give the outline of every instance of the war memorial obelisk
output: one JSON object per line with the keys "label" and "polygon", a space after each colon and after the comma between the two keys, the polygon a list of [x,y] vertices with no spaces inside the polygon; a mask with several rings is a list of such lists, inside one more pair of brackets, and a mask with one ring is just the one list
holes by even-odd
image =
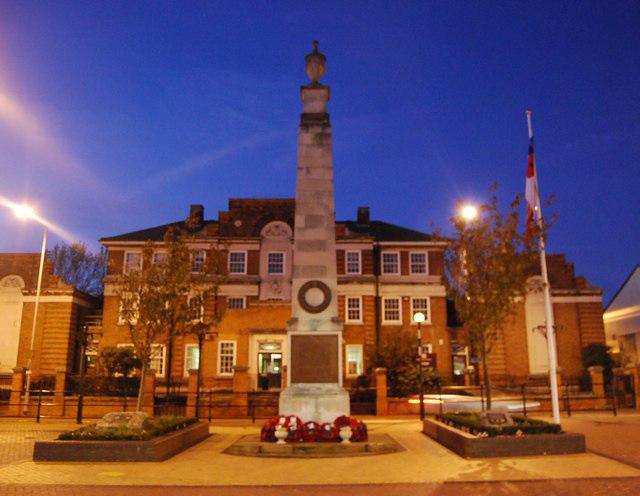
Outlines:
{"label": "war memorial obelisk", "polygon": [[279,411],[281,415],[297,415],[302,421],[333,422],[339,415],[350,415],[349,395],[342,387],[342,323],[338,318],[334,196],[332,150],[332,133],[327,106],[331,89],[319,82],[326,69],[326,57],[318,51],[318,43],[314,42],[314,51],[306,57],[306,71],[312,83],[301,87],[303,109],[298,134],[298,152],[292,292],[292,317],[288,324],[289,355],[288,386],[280,396]]}

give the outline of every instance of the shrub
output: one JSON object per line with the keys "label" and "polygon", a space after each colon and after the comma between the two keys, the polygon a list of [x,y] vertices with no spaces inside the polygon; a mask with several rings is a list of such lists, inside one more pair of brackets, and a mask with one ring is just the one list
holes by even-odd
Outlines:
{"label": "shrub", "polygon": [[581,352],[582,358],[582,365],[584,370],[584,374],[587,379],[590,386],[591,384],[588,368],[592,366],[603,366],[603,376],[604,381],[607,386],[611,383],[612,376],[613,362],[610,352],[610,348],[603,344],[593,343],[584,347]]}
{"label": "shrub", "polygon": [[199,419],[177,416],[167,416],[163,417],[155,417],[146,419],[141,430],[129,429],[124,425],[116,428],[104,429],[97,429],[95,424],[89,425],[76,430],[61,433],[58,437],[59,440],[146,440],[179,430],[197,422]]}
{"label": "shrub", "polygon": [[[111,377],[92,375],[88,375],[84,377],[84,394],[88,396],[123,396],[136,397],[140,379],[138,376],[130,377]],[[80,380],[79,376],[68,376],[66,389],[72,393],[79,393],[80,387]]]}
{"label": "shrub", "polygon": [[558,434],[562,432],[560,425],[546,422],[522,416],[513,415],[512,417],[514,424],[502,426],[483,426],[478,413],[446,413],[441,415],[436,415],[437,420],[453,427],[475,435],[484,432],[490,437],[502,435],[513,436],[519,431],[523,434],[535,435],[538,434]]}
{"label": "shrub", "polygon": [[102,350],[100,354],[99,362],[108,376],[112,377],[118,374],[126,377],[130,375],[134,369],[140,369],[141,365],[141,360],[135,356],[135,351],[133,347],[126,346],[128,347],[107,347]]}

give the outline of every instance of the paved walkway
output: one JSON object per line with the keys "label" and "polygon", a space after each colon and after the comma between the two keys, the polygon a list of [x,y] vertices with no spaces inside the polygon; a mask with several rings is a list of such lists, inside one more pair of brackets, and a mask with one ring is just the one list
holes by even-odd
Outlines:
{"label": "paved walkway", "polygon": [[637,463],[640,450],[640,416],[590,416],[563,419],[565,429],[586,432],[589,448],[604,453],[605,457],[592,453],[576,455],[498,459],[464,460],[420,433],[416,420],[368,419],[371,432],[389,434],[406,448],[405,452],[369,457],[306,460],[249,458],[222,454],[222,450],[244,435],[258,433],[258,426],[242,421],[215,422],[211,427],[212,437],[171,459],[161,463],[34,463],[31,459],[33,442],[37,439],[54,439],[59,432],[77,427],[72,422],[47,420],[40,424],[29,421],[0,421],[0,495],[84,495],[93,494],[116,495],[162,495],[166,494],[240,496],[260,494],[266,496],[283,494],[328,496],[364,494],[370,496],[399,494],[444,496],[468,493],[478,495],[541,495],[550,496],[570,494],[633,495],[640,494],[640,467]]}

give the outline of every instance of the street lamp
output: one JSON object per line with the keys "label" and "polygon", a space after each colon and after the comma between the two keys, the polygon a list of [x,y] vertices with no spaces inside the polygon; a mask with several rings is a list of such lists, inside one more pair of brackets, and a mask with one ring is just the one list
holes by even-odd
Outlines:
{"label": "street lamp", "polygon": [[[32,327],[30,349],[26,369],[26,382],[25,399],[23,411],[26,415],[30,399],[31,371],[32,363],[34,355],[36,327],[41,289],[43,270],[46,252],[47,234],[47,227],[43,223],[43,237],[40,260],[37,285],[36,295],[34,307],[34,313],[32,321]],[[23,220],[34,220],[39,221],[34,208],[26,204],[20,204],[12,206],[15,216]]]}
{"label": "street lamp", "polygon": [[420,414],[420,419],[424,420],[425,416],[424,405],[424,382],[423,375],[423,352],[422,333],[421,326],[426,318],[423,312],[416,312],[413,316],[413,320],[417,323],[418,345],[419,371],[419,392]]}
{"label": "street lamp", "polygon": [[475,220],[478,216],[478,208],[471,204],[464,204],[460,209],[460,216],[467,222],[471,222]]}

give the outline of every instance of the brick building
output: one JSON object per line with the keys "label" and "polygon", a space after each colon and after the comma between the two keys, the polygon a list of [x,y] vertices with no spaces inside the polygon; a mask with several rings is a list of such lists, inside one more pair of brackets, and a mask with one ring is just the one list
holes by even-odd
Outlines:
{"label": "brick building", "polygon": [[[53,274],[53,265],[47,261],[43,270],[42,285],[35,336],[34,356],[32,366],[34,377],[55,374],[58,370],[73,371],[77,365],[76,354],[78,328],[88,314],[95,312],[99,302],[94,298],[65,283],[58,277]],[[15,367],[26,367],[30,352],[32,328],[40,257],[40,253],[1,253],[0,258],[0,373],[6,386]]]}
{"label": "brick building", "polygon": [[[202,368],[204,387],[231,388],[234,365],[247,366],[253,388],[282,388],[288,357],[286,330],[291,313],[291,279],[292,241],[295,201],[291,199],[230,199],[228,211],[219,212],[217,220],[205,220],[203,206],[193,205],[187,220],[102,239],[101,243],[108,249],[109,265],[105,286],[103,329],[100,347],[129,345],[128,331],[120,319],[116,285],[122,272],[140,267],[142,248],[148,240],[157,245],[157,253],[162,253],[163,236],[171,226],[180,229],[192,252],[193,272],[202,270],[213,246],[223,243],[227,274],[220,296],[228,311],[218,328],[216,339],[204,342]],[[429,234],[370,219],[369,208],[360,208],[354,221],[336,221],[336,256],[338,271],[340,319],[344,321],[343,368],[345,385],[372,368],[376,346],[385,335],[393,335],[403,328],[415,330],[412,313],[419,310],[427,316],[424,331],[425,340],[437,358],[437,369],[451,382],[461,382],[469,360],[462,330],[452,325],[443,283],[445,243]],[[590,342],[604,342],[601,290],[588,285],[560,255],[548,257],[558,335],[559,362],[564,374],[573,378],[581,375],[580,350]],[[538,293],[533,292],[524,298],[515,318],[503,331],[491,357],[491,373],[497,381],[508,382],[546,373],[546,340],[538,327],[544,323],[544,309]],[[172,381],[180,381],[198,363],[196,339],[183,335],[175,339],[172,352]],[[163,377],[167,368],[167,344],[159,341],[152,365],[159,377]]]}

